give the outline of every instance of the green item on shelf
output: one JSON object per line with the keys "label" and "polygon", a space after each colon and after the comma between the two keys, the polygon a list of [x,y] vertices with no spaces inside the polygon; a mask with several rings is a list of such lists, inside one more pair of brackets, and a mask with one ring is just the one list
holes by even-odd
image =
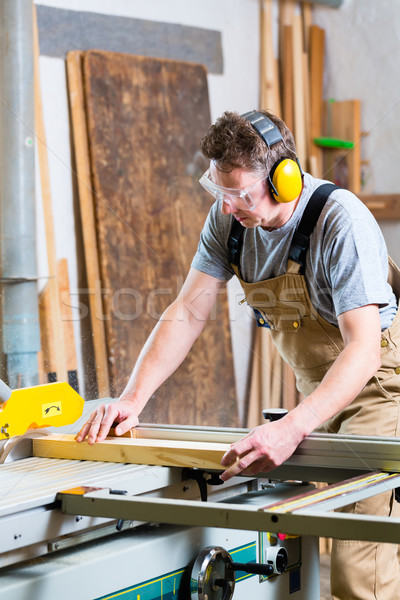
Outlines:
{"label": "green item on shelf", "polygon": [[313,139],[313,141],[316,145],[329,148],[346,148],[350,149],[354,147],[354,142],[351,141],[328,137],[318,137]]}

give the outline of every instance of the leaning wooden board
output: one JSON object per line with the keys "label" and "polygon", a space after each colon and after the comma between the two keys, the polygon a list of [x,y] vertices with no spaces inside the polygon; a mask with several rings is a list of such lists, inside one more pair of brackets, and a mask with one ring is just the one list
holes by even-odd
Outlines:
{"label": "leaning wooden board", "polygon": [[33,455],[38,457],[71,459],[156,465],[186,467],[223,470],[220,463],[223,456],[230,448],[230,444],[225,443],[177,440],[151,439],[108,438],[104,441],[91,445],[86,442],[76,443],[73,435],[65,435],[55,434],[32,440],[33,448]]}
{"label": "leaning wooden board", "polygon": [[[90,50],[84,57],[84,77],[92,174],[97,225],[107,342],[109,355],[113,392],[116,396],[122,391],[141,348],[163,311],[176,296],[187,273],[198,243],[199,235],[210,206],[210,200],[197,182],[207,165],[199,150],[199,143],[210,124],[206,71],[202,65]],[[219,299],[218,309],[180,368],[153,396],[142,415],[142,421],[227,426],[236,426],[237,415],[227,302],[225,296]]]}

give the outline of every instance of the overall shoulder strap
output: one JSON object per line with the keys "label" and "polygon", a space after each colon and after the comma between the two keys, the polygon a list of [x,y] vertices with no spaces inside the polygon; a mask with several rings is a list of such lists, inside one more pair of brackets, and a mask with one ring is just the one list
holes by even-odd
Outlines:
{"label": "overall shoulder strap", "polygon": [[229,262],[235,265],[239,268],[240,264],[240,256],[243,239],[244,228],[237,219],[233,219],[233,221],[230,232],[228,240]]}
{"label": "overall shoulder strap", "polygon": [[310,237],[314,229],[327,200],[332,192],[336,189],[341,189],[337,186],[329,182],[318,187],[311,196],[304,211],[303,215],[293,237],[289,253],[289,259],[301,265],[300,272],[304,272],[306,252],[308,247]]}

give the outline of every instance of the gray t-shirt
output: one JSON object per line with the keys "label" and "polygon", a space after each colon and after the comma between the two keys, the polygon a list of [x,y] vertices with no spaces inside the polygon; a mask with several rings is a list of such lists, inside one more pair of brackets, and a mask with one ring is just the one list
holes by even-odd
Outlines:
{"label": "gray t-shirt", "polygon": [[[349,191],[341,189],[332,192],[324,207],[311,237],[306,259],[305,276],[312,304],[320,315],[337,327],[337,316],[344,312],[370,304],[379,304],[382,331],[391,325],[397,310],[396,298],[388,281],[388,262],[386,245],[379,227],[371,213],[359,199]],[[303,191],[295,211],[287,223],[274,231],[266,231],[260,227],[245,229],[240,263],[241,275],[246,282],[257,282],[280,276],[286,272],[289,252],[294,231],[300,220],[308,201],[317,186],[327,182],[313,178],[310,174],[305,173]],[[229,280],[234,274],[228,258],[228,239],[234,216],[220,213],[219,202],[215,202],[211,208],[200,237],[198,248],[191,266],[221,280]]]}

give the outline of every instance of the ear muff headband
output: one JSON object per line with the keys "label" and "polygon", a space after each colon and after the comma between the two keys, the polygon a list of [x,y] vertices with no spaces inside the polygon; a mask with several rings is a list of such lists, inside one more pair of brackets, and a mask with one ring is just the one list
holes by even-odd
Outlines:
{"label": "ear muff headband", "polygon": [[[278,160],[272,167],[268,179],[268,183],[271,194],[274,199],[279,202],[285,203],[293,201],[298,198],[301,192],[303,183],[302,178],[303,174],[298,160],[296,156],[296,160],[285,158]],[[270,119],[261,113],[253,110],[242,115],[241,116],[250,122],[253,128],[260,136],[269,148],[270,147],[283,139],[279,129]]]}

